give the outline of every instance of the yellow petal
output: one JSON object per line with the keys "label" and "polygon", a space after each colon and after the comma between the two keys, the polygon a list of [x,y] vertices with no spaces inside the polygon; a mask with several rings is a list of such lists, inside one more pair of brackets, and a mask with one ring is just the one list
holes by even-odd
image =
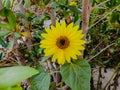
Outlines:
{"label": "yellow petal", "polygon": [[68,30],[71,30],[73,27],[73,23],[74,22],[70,23],[67,27]]}
{"label": "yellow petal", "polygon": [[57,58],[57,55],[55,53],[52,58],[52,62],[55,62]]}
{"label": "yellow petal", "polygon": [[75,6],[77,3],[73,1],[72,1],[70,2],[69,3],[70,6]]}
{"label": "yellow petal", "polygon": [[66,55],[65,54],[65,58],[68,63],[72,62],[71,61],[71,60],[70,56]]}
{"label": "yellow petal", "polygon": [[65,59],[63,50],[60,50],[58,53],[59,56],[57,61],[59,62],[57,63],[63,65],[65,63]]}
{"label": "yellow petal", "polygon": [[53,48],[48,49],[50,50],[46,49],[44,50],[45,54],[45,56],[49,56],[54,54],[56,52],[56,48],[55,47]]}

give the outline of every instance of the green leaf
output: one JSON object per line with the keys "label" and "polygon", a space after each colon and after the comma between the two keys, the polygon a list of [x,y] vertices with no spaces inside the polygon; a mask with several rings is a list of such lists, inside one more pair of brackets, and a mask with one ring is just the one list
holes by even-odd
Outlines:
{"label": "green leaf", "polygon": [[44,0],[45,5],[49,3],[51,1],[49,0]]}
{"label": "green leaf", "polygon": [[4,24],[0,23],[0,27],[6,29],[11,30],[11,26],[8,24]]}
{"label": "green leaf", "polygon": [[96,0],[97,3],[103,2],[105,0]]}
{"label": "green leaf", "polygon": [[110,22],[112,23],[116,23],[118,20],[119,22],[120,12],[113,12],[110,17]]}
{"label": "green leaf", "polygon": [[64,82],[69,86],[71,86],[69,87],[73,90],[90,90],[90,85],[91,71],[90,66],[86,60],[82,59],[79,59],[74,62],[69,64],[66,64],[62,66],[60,72],[61,70],[61,74]]}
{"label": "green leaf", "polygon": [[10,8],[11,3],[10,0],[4,0],[4,2],[3,2],[5,7]]}
{"label": "green leaf", "polygon": [[50,7],[55,8],[57,7],[57,9],[59,5],[58,2],[53,2],[55,1],[51,2]]}
{"label": "green leaf", "polygon": [[14,41],[16,41],[12,38],[8,44],[7,49],[8,47],[9,51],[12,51],[14,45]]}
{"label": "green leaf", "polygon": [[68,8],[75,13],[80,14],[81,14],[81,11],[77,8],[75,7],[77,6],[69,6]]}
{"label": "green leaf", "polygon": [[40,73],[40,74],[36,76],[31,80],[32,82],[31,81],[32,89],[33,90],[49,90],[50,82],[50,75],[46,73]]}
{"label": "green leaf", "polygon": [[116,41],[119,46],[120,44],[120,38],[116,38],[118,39]]}
{"label": "green leaf", "polygon": [[93,4],[94,0],[89,0],[91,4],[92,2]]}
{"label": "green leaf", "polygon": [[31,1],[29,0],[25,0],[24,6],[27,8],[30,7],[31,3]]}
{"label": "green leaf", "polygon": [[0,30],[0,37],[2,37],[8,34],[9,33],[11,32],[7,30]]}
{"label": "green leaf", "polygon": [[18,83],[19,83],[28,78],[32,76],[33,75],[37,74],[39,72],[33,68],[26,66],[15,66],[13,67],[1,68],[0,71],[0,88],[4,88],[12,86],[17,84]]}
{"label": "green leaf", "polygon": [[65,5],[66,4],[68,0],[58,0],[58,3],[61,5]]}
{"label": "green leaf", "polygon": [[9,9],[4,7],[4,9],[3,7],[0,11],[0,15],[3,16],[7,17],[8,21],[9,24],[11,29],[14,30],[14,29],[16,25],[16,18],[13,12]]}
{"label": "green leaf", "polygon": [[46,73],[43,69],[43,67],[39,66],[41,67],[36,67],[39,69],[40,73],[39,74],[34,76],[31,80],[31,86],[32,90],[49,90],[50,82],[50,74]]}
{"label": "green leaf", "polygon": [[107,2],[107,6],[111,8],[117,6],[115,5],[119,5],[120,4],[120,0],[110,0]]}
{"label": "green leaf", "polygon": [[16,25],[16,18],[12,11],[8,9],[7,17],[10,25],[11,25],[11,28],[14,29]]}
{"label": "green leaf", "polygon": [[16,39],[17,37],[17,39],[21,37],[21,36],[20,32],[15,32],[14,35]]}
{"label": "green leaf", "polygon": [[16,86],[17,87],[12,87],[4,88],[0,88],[0,90],[23,90],[22,87]]}
{"label": "green leaf", "polygon": [[19,12],[16,12],[16,18],[20,18],[19,17],[26,19],[26,17],[23,13]]}
{"label": "green leaf", "polygon": [[7,46],[7,44],[4,39],[0,39],[0,45],[3,45],[1,46],[6,48]]}

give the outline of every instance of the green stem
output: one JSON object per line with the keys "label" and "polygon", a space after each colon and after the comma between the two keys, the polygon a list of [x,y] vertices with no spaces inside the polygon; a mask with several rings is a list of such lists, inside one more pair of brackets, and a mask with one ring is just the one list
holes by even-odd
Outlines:
{"label": "green stem", "polygon": [[60,86],[61,89],[63,86],[63,81],[62,79]]}

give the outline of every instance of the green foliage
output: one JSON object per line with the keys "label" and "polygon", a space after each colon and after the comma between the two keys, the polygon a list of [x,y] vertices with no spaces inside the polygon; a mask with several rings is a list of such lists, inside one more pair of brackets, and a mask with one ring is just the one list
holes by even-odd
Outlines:
{"label": "green foliage", "polygon": [[15,38],[20,38],[21,36],[22,35],[18,32],[15,32],[14,34]]}
{"label": "green foliage", "polygon": [[50,1],[51,0],[44,0],[45,5],[47,5]]}
{"label": "green foliage", "polygon": [[50,74],[49,74],[45,72],[43,67],[42,66],[38,66],[40,73],[35,76],[31,79],[31,84],[32,90],[49,90],[50,82]]}
{"label": "green foliage", "polygon": [[7,48],[9,48],[9,50],[12,50],[14,46],[14,42],[15,42],[13,38],[12,38],[8,44]]}
{"label": "green foliage", "polygon": [[0,39],[0,44],[1,46],[6,48],[7,46],[6,42],[2,39]]}
{"label": "green foliage", "polygon": [[5,88],[13,86],[17,84],[30,77],[33,75],[37,74],[38,72],[38,71],[34,69],[27,66],[14,66],[14,67],[0,68],[0,88]]}
{"label": "green foliage", "polygon": [[80,9],[79,11],[78,8],[75,6],[69,6],[68,8],[73,12],[79,14],[81,13]]}
{"label": "green foliage", "polygon": [[103,0],[94,0],[98,3],[105,1]]}
{"label": "green foliage", "polygon": [[27,8],[30,7],[31,3],[30,0],[25,0],[24,6]]}
{"label": "green foliage", "polygon": [[[89,43],[86,45],[85,56],[86,58],[90,57],[90,59],[96,55],[97,54],[99,55],[97,56],[91,60],[90,61],[91,66],[93,67],[100,66],[111,67],[115,67],[119,61],[118,56],[119,58],[119,54],[114,54],[117,52],[119,52],[119,47],[118,42],[120,37],[119,36],[119,28],[120,24],[119,19],[120,18],[119,13],[119,8],[120,10],[119,3],[120,1],[118,0],[107,0],[109,1],[101,0],[94,0],[92,4],[95,8],[93,9],[91,13],[89,27],[87,39]],[[98,54],[100,52],[105,48],[111,44],[114,43],[116,44],[112,46],[111,46],[103,51],[102,53]]]}
{"label": "green foliage", "polygon": [[[9,22],[5,24],[1,23],[0,22],[0,27],[5,28],[9,30],[12,30],[13,31],[16,25],[16,18],[13,12],[9,9],[5,7],[1,9],[0,12],[0,16],[5,17],[8,21]],[[6,22],[7,22],[7,21],[6,20]],[[8,25],[8,23],[9,23],[9,24]]]}
{"label": "green foliage", "polygon": [[66,5],[68,2],[68,0],[58,0],[58,3],[61,5]]}
{"label": "green foliage", "polygon": [[116,27],[118,27],[120,23],[120,12],[118,11],[116,11],[112,13],[109,20],[111,22],[109,22],[111,26]]}
{"label": "green foliage", "polygon": [[117,43],[120,47],[120,38],[117,39]]}
{"label": "green foliage", "polygon": [[111,8],[115,6],[120,4],[120,0],[110,0],[107,2],[107,6]]}
{"label": "green foliage", "polygon": [[2,0],[2,2],[4,6],[5,7],[10,8],[11,4],[10,0]]}
{"label": "green foliage", "polygon": [[83,59],[79,59],[74,62],[69,64],[66,64],[61,67],[61,72],[63,80],[63,82],[64,80],[66,84],[71,87],[72,90],[80,90],[78,89],[83,90],[90,90],[90,85],[91,71],[90,67],[87,61]]}
{"label": "green foliage", "polygon": [[1,29],[0,33],[0,37],[2,37],[8,34],[9,33],[11,32],[7,30],[3,30],[3,32]]}
{"label": "green foliage", "polygon": [[11,30],[11,26],[8,24],[4,24],[0,23],[0,27],[10,30]]}
{"label": "green foliage", "polygon": [[22,87],[18,86],[14,86],[12,87],[4,88],[0,88],[0,89],[5,90],[22,90]]}

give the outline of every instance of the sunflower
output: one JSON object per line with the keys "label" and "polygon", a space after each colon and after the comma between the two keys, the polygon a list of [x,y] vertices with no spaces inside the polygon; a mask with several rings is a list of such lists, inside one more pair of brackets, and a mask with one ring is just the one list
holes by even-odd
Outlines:
{"label": "sunflower", "polygon": [[70,63],[72,59],[73,60],[77,59],[77,55],[82,55],[81,51],[84,50],[84,46],[82,46],[86,43],[85,40],[81,39],[84,37],[84,34],[82,34],[82,30],[78,30],[79,28],[79,26],[78,25],[74,26],[73,27],[73,23],[71,23],[68,25],[66,25],[65,21],[62,21],[62,23],[56,22],[56,26],[51,26],[51,28],[47,28],[45,29],[46,33],[41,34],[44,39],[42,41],[41,39],[40,45],[41,43],[40,47],[43,48],[45,48],[44,52],[45,54],[45,56],[52,56],[52,62],[55,62],[57,59],[58,64],[61,64],[62,65],[67,62],[68,63]]}

